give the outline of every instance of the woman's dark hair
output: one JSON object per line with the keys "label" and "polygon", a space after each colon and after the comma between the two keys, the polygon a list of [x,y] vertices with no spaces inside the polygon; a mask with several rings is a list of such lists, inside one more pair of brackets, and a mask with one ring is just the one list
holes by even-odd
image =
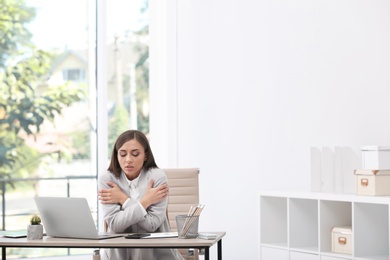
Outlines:
{"label": "woman's dark hair", "polygon": [[119,177],[122,171],[118,160],[118,151],[124,143],[133,139],[137,140],[143,147],[145,152],[146,159],[144,163],[143,167],[146,171],[152,168],[158,168],[153,155],[149,142],[147,138],[141,131],[135,130],[129,130],[122,133],[117,139],[113,148],[110,163],[108,170],[112,173],[117,177]]}

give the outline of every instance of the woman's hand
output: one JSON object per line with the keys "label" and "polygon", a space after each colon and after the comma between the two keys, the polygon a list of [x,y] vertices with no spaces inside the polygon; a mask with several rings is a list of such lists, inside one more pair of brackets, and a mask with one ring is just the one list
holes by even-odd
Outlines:
{"label": "woman's hand", "polygon": [[116,204],[118,203],[122,205],[128,198],[128,196],[120,189],[118,185],[112,182],[107,182],[107,184],[112,188],[99,190],[98,194],[98,198],[101,202],[103,204]]}
{"label": "woman's hand", "polygon": [[145,194],[143,198],[140,201],[140,202],[146,210],[149,206],[150,206],[161,201],[162,200],[169,194],[169,188],[167,183],[162,184],[157,187],[153,188],[154,180],[150,180],[150,181]]}

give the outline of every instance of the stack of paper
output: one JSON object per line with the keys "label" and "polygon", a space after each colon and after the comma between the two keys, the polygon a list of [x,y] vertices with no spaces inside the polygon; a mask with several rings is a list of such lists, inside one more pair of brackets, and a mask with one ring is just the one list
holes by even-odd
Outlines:
{"label": "stack of paper", "polygon": [[212,233],[198,233],[198,238],[205,239],[209,240],[216,239],[216,234]]}

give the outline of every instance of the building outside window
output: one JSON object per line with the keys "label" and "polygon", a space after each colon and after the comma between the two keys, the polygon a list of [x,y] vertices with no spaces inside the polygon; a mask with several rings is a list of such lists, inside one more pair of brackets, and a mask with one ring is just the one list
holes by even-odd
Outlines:
{"label": "building outside window", "polygon": [[[123,131],[130,128],[149,133],[148,13],[147,0],[114,0],[106,1],[84,0],[30,0],[12,1],[0,0],[0,9],[3,17],[0,21],[0,35],[3,40],[0,45],[0,177],[3,181],[1,210],[2,222],[2,230],[24,230],[32,215],[37,213],[33,198],[37,196],[66,196],[87,198],[93,216],[98,224],[97,180],[98,172],[98,149],[102,150],[100,141],[97,137],[101,127],[106,127],[105,155],[108,164],[110,151],[117,136]],[[24,257],[75,254],[91,254],[90,250],[80,249],[25,249],[9,248],[6,254],[15,258]],[[106,87],[106,104],[98,104],[97,100],[100,94],[97,84],[97,52],[98,46],[105,48],[105,72],[107,81],[102,84]],[[97,5],[102,2],[105,4],[106,30],[104,40],[97,41],[100,30],[98,26]],[[97,105],[106,108],[107,124],[102,126],[98,124],[99,116]]]}

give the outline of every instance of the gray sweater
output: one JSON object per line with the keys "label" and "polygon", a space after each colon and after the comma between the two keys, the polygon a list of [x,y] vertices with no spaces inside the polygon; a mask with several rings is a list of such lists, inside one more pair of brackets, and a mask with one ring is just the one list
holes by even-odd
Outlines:
{"label": "gray sweater", "polygon": [[[118,204],[102,204],[103,214],[103,218],[108,226],[108,232],[115,233],[132,233],[136,232],[140,233],[161,232],[169,232],[170,230],[166,214],[166,210],[168,197],[159,202],[150,206],[147,210],[147,215],[145,216],[138,202],[131,197],[124,208]],[[106,249],[101,251],[101,260],[106,259],[125,260],[129,259],[134,260],[181,260],[183,259],[177,250],[173,249]],[[141,199],[144,195],[151,179],[154,179],[154,188],[168,181],[163,169],[154,168],[147,171],[142,170],[139,177],[138,187],[139,191],[139,196]],[[98,190],[111,188],[106,183],[110,181],[118,185],[124,193],[130,197],[130,190],[128,186],[128,182],[125,174],[122,172],[118,179],[111,172],[106,172],[99,176],[98,186]]]}

